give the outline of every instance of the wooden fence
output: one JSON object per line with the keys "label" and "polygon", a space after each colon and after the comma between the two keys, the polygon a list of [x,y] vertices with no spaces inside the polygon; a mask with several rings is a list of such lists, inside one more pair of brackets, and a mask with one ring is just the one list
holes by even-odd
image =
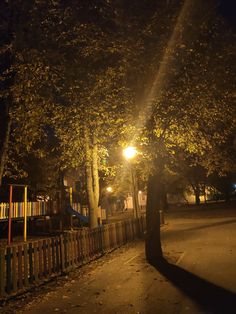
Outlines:
{"label": "wooden fence", "polygon": [[142,235],[145,229],[145,217],[137,219],[131,219],[101,226],[95,229],[83,228],[76,231],[68,232],[60,236],[34,241],[27,242],[22,244],[14,244],[3,249],[0,249],[0,298],[4,298],[8,295],[17,293],[32,286],[48,279],[53,276],[57,276],[63,273],[67,272],[92,260]]}

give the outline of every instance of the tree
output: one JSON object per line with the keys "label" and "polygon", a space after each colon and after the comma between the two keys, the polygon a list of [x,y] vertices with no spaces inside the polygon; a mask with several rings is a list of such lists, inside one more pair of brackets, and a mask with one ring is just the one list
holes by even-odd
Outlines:
{"label": "tree", "polygon": [[[5,33],[6,40],[1,50],[1,56],[3,60],[3,64],[1,76],[2,85],[1,100],[3,105],[2,109],[5,114],[3,118],[5,122],[5,128],[1,128],[2,132],[2,141],[0,158],[1,162],[0,179],[4,175],[16,175],[20,176],[26,174],[19,167],[19,161],[30,152],[42,155],[42,149],[39,149],[39,145],[46,137],[45,127],[48,122],[48,118],[49,90],[53,90],[52,77],[48,65],[42,55],[43,46],[39,39],[40,27],[40,18],[34,14],[36,3],[23,3],[20,1],[4,1],[1,5],[4,18],[1,25]],[[28,32],[32,29],[32,33]]]}
{"label": "tree", "polygon": [[223,198],[227,203],[231,198],[231,196],[234,189],[233,182],[234,184],[234,173],[232,172],[226,173],[223,175],[217,174],[216,172],[214,173],[213,173],[209,176],[207,181],[211,187],[213,187],[215,190],[215,194],[217,195],[212,195],[216,198],[214,199]]}
{"label": "tree", "polygon": [[[87,46],[85,51],[79,52],[77,62],[73,66],[69,73],[65,71],[66,83],[66,87],[64,98],[67,104],[66,106],[56,105],[54,111],[54,119],[55,133],[59,140],[61,151],[62,152],[61,159],[63,163],[63,167],[72,167],[77,168],[84,164],[86,172],[87,189],[90,212],[90,227],[97,227],[97,215],[99,199],[99,172],[102,166],[100,162],[106,152],[106,146],[117,136],[119,128],[123,120],[125,106],[128,101],[126,97],[127,91],[121,83],[125,75],[124,62],[122,58],[123,54],[120,39],[116,36],[114,32],[102,30],[100,24],[93,25],[90,20],[87,27],[93,27],[96,32],[102,36],[97,38],[95,43],[97,48]],[[76,83],[74,77],[81,73],[84,78]]]}
{"label": "tree", "polygon": [[[225,84],[229,75],[232,79],[230,68],[227,75],[221,78],[222,85],[218,79],[222,68],[226,66],[231,58],[232,49],[229,45],[223,46],[215,53],[216,45],[224,36],[221,31],[222,25],[220,20],[216,20],[211,5],[208,9],[213,13],[208,21],[201,19],[199,7],[194,3],[186,2],[181,10],[174,30],[167,48],[167,52],[164,56],[165,64],[160,68],[149,95],[147,106],[143,113],[147,118],[147,112],[150,118],[146,119],[146,126],[144,134],[146,141],[147,152],[153,162],[155,173],[151,175],[149,182],[154,182],[153,176],[159,179],[155,189],[149,185],[148,197],[152,200],[148,201],[147,214],[147,230],[146,253],[149,262],[157,262],[156,258],[161,254],[159,232],[153,233],[152,229],[158,226],[153,222],[154,212],[157,216],[157,211],[163,207],[163,202],[156,203],[156,209],[150,206],[158,193],[160,200],[164,197],[159,194],[164,193],[164,170],[168,167],[173,167],[178,154],[190,155],[193,161],[192,166],[201,165],[208,166],[212,160],[208,152],[215,152],[227,141],[235,126],[231,113],[235,110],[229,101],[231,84]],[[192,23],[192,19],[198,17],[199,31],[195,29]],[[222,61],[221,48],[227,53],[227,57]],[[224,39],[224,43],[230,43],[231,33],[229,37]],[[197,201],[200,192],[196,190]],[[225,107],[222,115],[222,103]],[[194,15],[191,9],[195,6]],[[212,170],[209,166],[208,171]],[[209,38],[213,34],[212,39]]]}
{"label": "tree", "polygon": [[[118,97],[123,98],[124,91],[113,88],[117,81],[122,78],[123,66],[120,61],[120,40],[111,40],[116,30],[115,14],[107,1],[92,3],[69,1],[67,4],[59,1],[50,2],[42,0],[23,4],[19,1],[7,4],[5,10],[13,11],[13,22],[11,44],[11,53],[14,57],[7,70],[8,74],[14,77],[6,92],[7,97],[11,96],[13,104],[10,115],[12,123],[11,139],[10,128],[6,127],[4,138],[3,152],[1,156],[1,177],[4,167],[9,175],[19,167],[19,157],[23,157],[30,153],[40,158],[49,154],[49,151],[44,151],[47,140],[55,135],[62,141],[58,144],[62,150],[60,151],[54,146],[51,150],[57,149],[59,168],[63,169],[85,161],[91,211],[93,210],[92,201],[98,205],[98,138],[101,126],[106,129],[106,121],[112,124],[115,120],[112,115],[117,111]],[[78,139],[71,143],[69,157],[64,149],[66,145],[63,135],[66,129],[70,135],[74,131],[86,140],[78,144]],[[72,158],[73,146],[77,140],[77,154]],[[74,123],[75,113],[77,121],[75,130],[70,126]],[[9,151],[7,148],[9,137],[11,141]],[[82,147],[85,157],[78,151]],[[66,112],[67,120],[62,116]],[[69,119],[69,128],[65,125]],[[115,104],[114,99],[115,95],[117,99]],[[64,124],[59,127],[60,123]],[[31,33],[27,30],[31,29]]]}
{"label": "tree", "polygon": [[11,82],[12,76],[7,74],[11,63],[12,57],[11,51],[12,29],[12,11],[5,2],[1,2],[0,7],[0,21],[1,19],[0,28],[0,36],[2,40],[0,48],[0,187],[2,183],[2,179],[4,172],[4,167],[6,162],[9,143],[11,123],[10,115],[9,114],[11,98],[6,92]]}

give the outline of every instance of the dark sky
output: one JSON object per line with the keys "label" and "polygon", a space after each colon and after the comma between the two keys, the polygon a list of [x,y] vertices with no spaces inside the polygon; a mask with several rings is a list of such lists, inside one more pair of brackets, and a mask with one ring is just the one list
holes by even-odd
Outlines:
{"label": "dark sky", "polygon": [[236,0],[221,0],[220,2],[219,11],[230,24],[235,28],[236,26]]}

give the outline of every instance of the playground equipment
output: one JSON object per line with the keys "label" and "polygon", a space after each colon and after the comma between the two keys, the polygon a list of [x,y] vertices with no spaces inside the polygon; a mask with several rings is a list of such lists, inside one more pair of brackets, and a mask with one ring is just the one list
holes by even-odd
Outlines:
{"label": "playground equipment", "polygon": [[[56,201],[54,202],[41,201],[35,202],[28,202],[27,199],[28,189],[28,185],[20,184],[9,184],[9,203],[0,203],[0,223],[6,221],[8,228],[7,242],[9,246],[13,239],[12,220],[23,220],[23,236],[25,243],[27,240],[27,222],[29,219],[33,221],[44,218],[45,221],[53,217],[57,216],[62,213],[70,214],[70,227],[73,231],[73,218],[75,217],[79,219],[83,224],[89,224],[88,209],[86,206],[81,206],[80,203],[73,203],[73,191],[72,187],[67,187],[69,194],[67,198],[67,203],[63,206],[64,211],[61,212],[61,208]],[[23,188],[23,202],[13,202],[13,193],[15,188]],[[104,209],[99,208],[99,217],[100,221],[106,220],[106,213]],[[64,218],[62,217],[61,222]]]}
{"label": "playground equipment", "polygon": [[9,191],[9,204],[8,223],[8,245],[12,244],[11,243],[12,237],[12,207],[13,187],[19,187],[24,188],[24,209],[23,213],[24,223],[24,240],[26,243],[27,239],[27,190],[28,186],[27,185],[17,184],[10,184]]}

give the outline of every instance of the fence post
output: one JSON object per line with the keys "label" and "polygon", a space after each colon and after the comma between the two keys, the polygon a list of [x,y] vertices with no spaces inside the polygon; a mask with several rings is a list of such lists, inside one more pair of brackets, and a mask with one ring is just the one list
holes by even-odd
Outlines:
{"label": "fence post", "polygon": [[93,256],[94,249],[93,242],[93,237],[94,229],[88,229],[87,232],[87,244],[89,260],[91,260],[91,259]]}
{"label": "fence post", "polygon": [[71,254],[71,265],[73,269],[75,266],[75,256],[74,243],[74,239],[73,232],[71,232],[70,235],[70,240],[71,246],[70,244]]}
{"label": "fence post", "polygon": [[86,231],[85,229],[82,229],[81,233],[82,247],[82,262],[85,263],[88,261],[88,251],[87,246]]}
{"label": "fence post", "polygon": [[125,226],[125,221],[121,221],[121,228],[122,240],[122,244],[125,244],[126,241],[125,240],[126,235]]}
{"label": "fence post", "polygon": [[82,243],[82,230],[80,229],[77,234],[77,238],[78,254],[78,264],[81,265],[83,260],[83,256]]}
{"label": "fence post", "polygon": [[17,256],[16,247],[15,245],[12,249],[12,255],[13,253],[12,260],[12,270],[13,268],[12,276],[13,288],[13,292],[16,292],[17,290]]}
{"label": "fence post", "polygon": [[52,258],[51,249],[51,239],[47,239],[46,241],[47,245],[47,252],[48,268],[48,272],[49,276],[51,275],[52,271],[52,260],[51,256]]}
{"label": "fence post", "polygon": [[38,242],[38,251],[39,249],[38,253],[39,269],[39,278],[42,279],[43,275],[42,260],[42,242],[40,239]]}
{"label": "fence post", "polygon": [[117,233],[117,240],[119,247],[122,243],[122,237],[123,239],[122,230],[122,222],[120,221],[118,222],[117,223],[117,229],[116,227]]}
{"label": "fence post", "polygon": [[19,289],[22,289],[23,287],[23,279],[22,264],[22,252],[23,250],[22,245],[18,245],[18,283]]}
{"label": "fence post", "polygon": [[34,279],[37,283],[38,281],[39,270],[38,257],[38,247],[37,242],[34,242],[33,248],[34,250]]}
{"label": "fence post", "polygon": [[67,256],[66,254],[67,262],[67,269],[70,270],[71,264],[71,248],[70,237],[68,233],[65,234],[66,242],[66,248]]}
{"label": "fence post", "polygon": [[26,244],[23,245],[24,251],[24,286],[28,287],[27,286],[29,285],[28,278],[28,245]]}
{"label": "fence post", "polygon": [[116,248],[117,246],[117,236],[116,229],[116,225],[114,222],[112,225],[112,230],[113,244],[113,248]]}
{"label": "fence post", "polygon": [[100,254],[104,254],[104,244],[103,239],[104,227],[105,226],[101,225],[97,228],[99,228],[99,250]]}
{"label": "fence post", "polygon": [[73,245],[74,249],[74,253],[75,255],[74,259],[75,257],[74,261],[75,265],[78,265],[79,252],[78,251],[78,244],[77,246],[78,242],[78,231],[74,232],[73,233],[73,239],[74,247]]}
{"label": "fence post", "polygon": [[103,228],[103,247],[105,248],[103,248],[105,252],[109,250],[110,246],[109,235],[109,225],[104,225]]}
{"label": "fence post", "polygon": [[6,293],[5,292],[5,277],[6,273],[5,270],[6,272],[5,265],[5,249],[0,248],[0,296],[3,297],[4,297]]}
{"label": "fence post", "polygon": [[11,247],[7,247],[6,254],[6,289],[7,293],[10,293],[12,288],[12,275],[11,258]]}
{"label": "fence post", "polygon": [[30,283],[33,283],[33,248],[32,243],[29,243],[29,279]]}
{"label": "fence post", "polygon": [[65,269],[68,270],[69,270],[70,264],[70,246],[68,234],[69,233],[65,233],[64,236],[65,253]]}
{"label": "fence post", "polygon": [[127,241],[126,242],[130,241],[131,239],[131,220],[130,219],[126,221],[126,225],[127,237]]}
{"label": "fence post", "polygon": [[136,218],[132,220],[133,230],[133,238],[134,240],[137,234],[137,222],[138,218]]}
{"label": "fence post", "polygon": [[127,231],[127,221],[123,221],[123,232],[124,238],[123,242],[124,244],[127,243],[127,236],[128,238]]}
{"label": "fence post", "polygon": [[[60,237],[56,237],[55,239],[56,249],[56,270],[59,274],[61,270],[61,255],[62,257],[60,250]],[[65,266],[66,268],[66,263]]]}
{"label": "fence post", "polygon": [[47,269],[47,262],[46,247],[46,240],[43,240],[43,273],[45,278],[47,278],[48,274]]}
{"label": "fence post", "polygon": [[65,269],[65,251],[64,240],[64,236],[62,235],[60,235],[60,249],[61,255],[60,253],[61,259],[61,269],[63,273]]}
{"label": "fence post", "polygon": [[132,219],[130,220],[131,234],[131,239],[133,242],[134,238],[134,219]]}

